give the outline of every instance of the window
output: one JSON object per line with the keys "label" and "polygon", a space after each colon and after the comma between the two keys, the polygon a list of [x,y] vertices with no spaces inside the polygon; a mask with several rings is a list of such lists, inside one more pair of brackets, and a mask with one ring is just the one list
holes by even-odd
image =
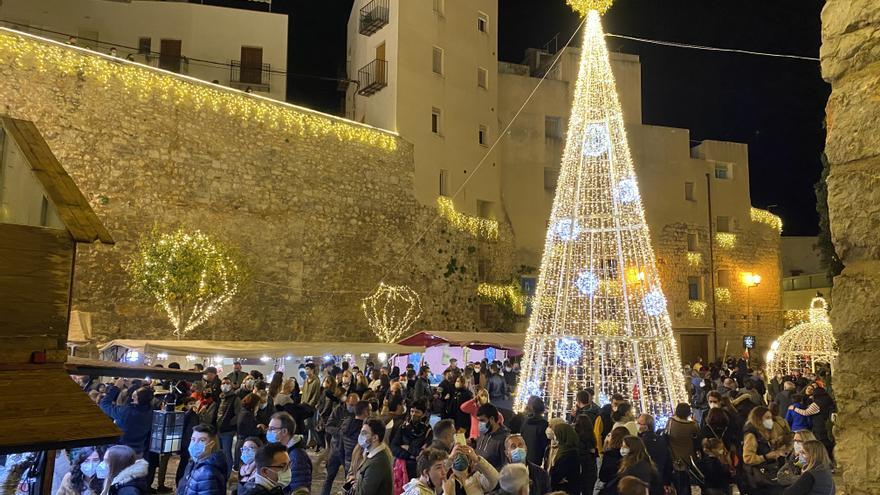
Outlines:
{"label": "window", "polygon": [[690,252],[698,252],[698,237],[696,233],[687,233],[687,250]]}
{"label": "window", "polygon": [[558,169],[549,167],[545,167],[543,176],[544,178],[544,186],[545,190],[551,191],[555,191],[557,187],[559,173]]}
{"label": "window", "polygon": [[563,136],[562,125],[562,118],[553,116],[545,116],[545,138],[555,140],[561,140]]}
{"label": "window", "polygon": [[730,288],[730,274],[729,270],[717,270],[717,286],[720,288]]}
{"label": "window", "polygon": [[174,72],[180,72],[182,59],[181,54],[181,40],[167,39],[162,39],[160,42],[159,68]]}
{"label": "window", "polygon": [[431,118],[431,130],[433,134],[441,135],[442,128],[441,127],[441,110],[437,108],[433,108]]}
{"label": "window", "polygon": [[715,179],[731,179],[731,174],[730,165],[723,163],[715,163]]}
{"label": "window", "polygon": [[483,12],[478,13],[477,25],[478,31],[483,33],[487,33],[488,29],[488,15]]}
{"label": "window", "polygon": [[138,53],[148,55],[151,51],[151,37],[140,37],[138,41]]}
{"label": "window", "polygon": [[443,49],[435,46],[433,47],[432,66],[433,72],[440,75],[444,75],[444,53]]}
{"label": "window", "polygon": [[262,84],[263,70],[263,51],[262,47],[242,46],[240,52],[240,82],[253,84],[257,85]]}
{"label": "window", "polygon": [[688,276],[688,299],[692,301],[702,300],[701,293],[701,289],[700,278],[696,276]]}
{"label": "window", "polygon": [[696,185],[692,182],[686,182],[685,185],[685,199],[688,201],[695,201],[694,190],[694,186]]}
{"label": "window", "polygon": [[721,232],[725,233],[730,232],[730,218],[727,216],[717,216],[716,221],[716,232]]}
{"label": "window", "polygon": [[494,204],[490,201],[477,200],[477,213],[479,217],[489,219],[495,219],[494,210]]}
{"label": "window", "polygon": [[478,132],[478,141],[480,145],[484,146],[488,146],[488,131],[486,125],[480,125]]}
{"label": "window", "polygon": [[445,0],[434,0],[433,3],[433,9],[435,13],[441,16],[445,16]]}
{"label": "window", "polygon": [[488,70],[482,67],[478,67],[477,72],[477,77],[478,87],[485,89],[488,89]]}
{"label": "window", "polygon": [[441,168],[439,176],[439,196],[448,196],[448,171]]}

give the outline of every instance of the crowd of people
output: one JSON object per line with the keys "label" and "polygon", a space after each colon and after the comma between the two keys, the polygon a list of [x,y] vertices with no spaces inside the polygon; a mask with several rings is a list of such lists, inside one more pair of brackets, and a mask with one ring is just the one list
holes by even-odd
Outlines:
{"label": "crowd of people", "polygon": [[[687,366],[689,403],[680,403],[662,425],[617,393],[602,405],[591,388],[578,392],[573,409],[563,418],[548,418],[541,397],[530,397],[523,412],[514,413],[511,400],[518,377],[517,363],[481,361],[460,368],[455,359],[436,376],[429,367],[365,366],[364,371],[346,362],[305,363],[302,377],[275,372],[268,380],[259,371],[244,372],[238,362],[223,379],[214,367],[203,368],[203,379],[195,382],[155,383],[117,379],[112,384],[84,379],[84,388],[123,432],[118,446],[81,449],[73,453],[69,470],[57,491],[58,495],[143,495],[173,491],[182,495],[250,495],[333,494],[337,477],[342,476],[342,493],[358,495],[559,494],[582,495],[690,495],[694,485],[707,495],[731,495],[733,488],[747,495],[834,495],[831,424],[834,408],[828,367],[768,378],[742,360]],[[181,410],[185,418],[179,465],[172,485],[167,472],[169,455],[149,451],[151,417],[155,409]],[[315,470],[324,470],[324,481],[313,483]]]}

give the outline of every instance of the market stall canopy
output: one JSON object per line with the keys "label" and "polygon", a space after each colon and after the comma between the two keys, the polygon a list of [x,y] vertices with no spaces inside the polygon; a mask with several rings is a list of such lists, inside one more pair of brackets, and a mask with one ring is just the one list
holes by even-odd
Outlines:
{"label": "market stall canopy", "polygon": [[340,355],[349,354],[356,355],[367,353],[407,354],[424,351],[424,347],[394,344],[349,342],[289,342],[267,341],[223,341],[201,340],[141,340],[117,339],[100,346],[99,350],[104,351],[117,347],[148,354],[166,353],[172,355],[182,356],[191,355],[205,357],[221,356],[245,359],[256,359],[266,356],[272,358],[281,358],[292,355],[297,357],[308,356]]}
{"label": "market stall canopy", "polygon": [[445,344],[475,349],[496,348],[520,353],[524,345],[525,334],[520,333],[474,332],[422,331],[398,341],[398,344],[409,346],[431,347]]}
{"label": "market stall canopy", "polygon": [[15,453],[116,443],[122,433],[114,424],[70,377],[60,365],[49,366],[43,365],[35,368],[0,371],[0,413],[0,455]]}
{"label": "market stall canopy", "polygon": [[82,358],[70,356],[65,366],[69,374],[74,375],[135,378],[147,378],[163,380],[188,380],[192,381],[201,379],[203,373],[196,371],[180,370],[139,365],[102,360]]}

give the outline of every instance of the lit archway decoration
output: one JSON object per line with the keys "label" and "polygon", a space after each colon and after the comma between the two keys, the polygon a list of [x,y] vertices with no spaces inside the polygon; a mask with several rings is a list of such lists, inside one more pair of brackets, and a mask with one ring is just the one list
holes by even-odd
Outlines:
{"label": "lit archway decoration", "polygon": [[778,372],[788,376],[794,370],[802,371],[806,368],[815,371],[817,363],[826,363],[833,367],[838,354],[837,345],[833,333],[833,329],[828,316],[827,302],[821,297],[817,297],[812,300],[809,312],[809,321],[800,324],[787,331],[776,341],[772,344],[767,356],[768,367],[771,374]]}

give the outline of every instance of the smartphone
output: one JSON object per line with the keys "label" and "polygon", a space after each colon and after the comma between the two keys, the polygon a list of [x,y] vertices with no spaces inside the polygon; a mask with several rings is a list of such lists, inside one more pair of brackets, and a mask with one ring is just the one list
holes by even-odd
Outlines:
{"label": "smartphone", "polygon": [[457,445],[466,445],[466,441],[464,433],[455,433],[454,438],[454,443]]}

